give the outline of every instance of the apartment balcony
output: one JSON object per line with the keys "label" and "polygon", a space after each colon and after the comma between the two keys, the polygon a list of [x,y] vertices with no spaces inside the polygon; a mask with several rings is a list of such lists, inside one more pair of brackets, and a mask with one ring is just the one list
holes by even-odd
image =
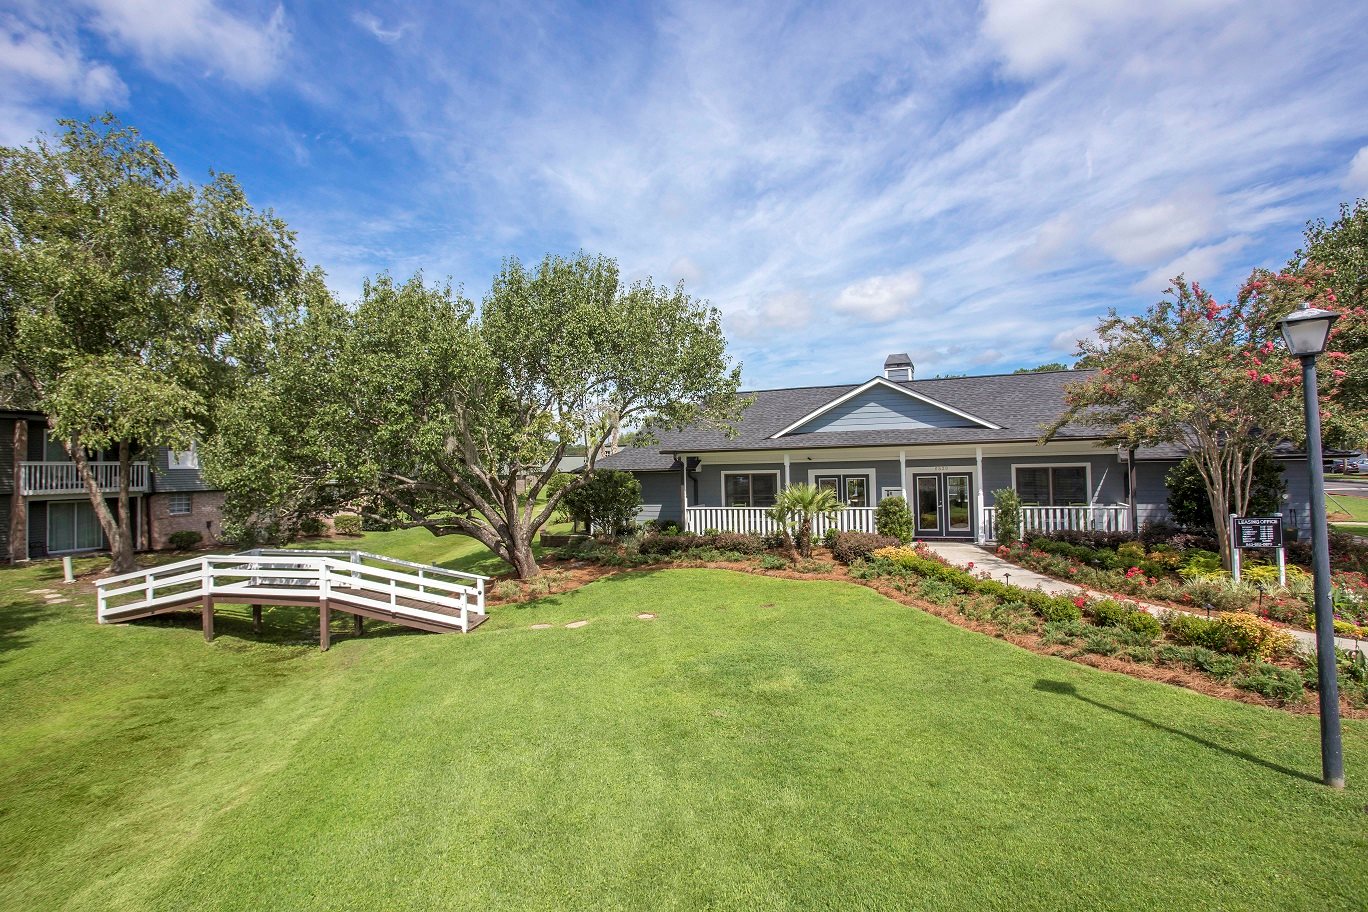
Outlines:
{"label": "apartment balcony", "polygon": [[[39,496],[87,493],[87,489],[81,478],[75,463],[53,461],[49,462],[21,462],[20,492],[25,496]],[[115,462],[89,462],[101,491],[112,494],[118,493],[119,464]],[[135,462],[130,465],[130,493],[143,493],[148,490],[149,472],[147,462]]]}

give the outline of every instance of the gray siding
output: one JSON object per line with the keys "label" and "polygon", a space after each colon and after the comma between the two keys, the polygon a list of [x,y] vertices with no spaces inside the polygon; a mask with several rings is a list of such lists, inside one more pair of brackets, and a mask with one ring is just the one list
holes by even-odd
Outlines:
{"label": "gray siding", "polygon": [[803,433],[829,431],[853,431],[963,427],[978,427],[975,423],[931,404],[886,387],[874,387],[834,408],[797,429],[792,433]]}
{"label": "gray siding", "polygon": [[[1139,518],[1141,523],[1167,520],[1169,516],[1167,505],[1167,490],[1164,480],[1166,473],[1177,464],[1177,460],[1167,461],[1137,461],[1137,485]],[[1306,459],[1277,460],[1284,467],[1283,478],[1286,484],[1286,491],[1282,509],[1285,527],[1300,529],[1305,536],[1310,534],[1310,488]]]}
{"label": "gray siding", "polygon": [[681,482],[682,472],[643,472],[635,473],[641,485],[642,507],[638,515],[638,523],[653,520],[671,520],[681,524],[683,520],[681,505]]}
{"label": "gray siding", "polygon": [[150,490],[159,493],[192,492],[214,490],[204,482],[199,469],[169,469],[169,450],[159,446],[146,458],[154,469]]}

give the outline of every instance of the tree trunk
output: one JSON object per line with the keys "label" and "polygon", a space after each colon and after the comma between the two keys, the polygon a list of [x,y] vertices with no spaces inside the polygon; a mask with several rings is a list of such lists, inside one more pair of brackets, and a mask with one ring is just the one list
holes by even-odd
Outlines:
{"label": "tree trunk", "polygon": [[804,515],[800,522],[799,529],[799,549],[803,558],[810,558],[812,551],[812,534],[811,536],[812,522],[810,516]]}
{"label": "tree trunk", "polygon": [[90,464],[84,447],[78,439],[63,440],[63,446],[75,465],[90,498],[93,509],[108,542],[111,556],[111,570],[116,574],[127,573],[138,569],[133,549],[128,504],[129,471],[131,463],[131,457],[126,443],[120,444],[119,490],[118,494],[119,512],[117,519],[109,509],[99,483]]}
{"label": "tree trunk", "polygon": [[536,577],[541,572],[529,541],[517,540],[506,544],[509,551],[508,561],[513,567],[518,578],[524,580]]}

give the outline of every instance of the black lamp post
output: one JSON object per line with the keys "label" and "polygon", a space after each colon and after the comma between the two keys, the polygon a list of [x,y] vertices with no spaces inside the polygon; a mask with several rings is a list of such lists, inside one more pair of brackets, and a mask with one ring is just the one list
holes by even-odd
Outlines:
{"label": "black lamp post", "polygon": [[1290,352],[1302,362],[1311,517],[1318,679],[1323,778],[1324,783],[1334,788],[1345,788],[1342,751],[1327,527],[1320,416],[1318,398],[1316,359],[1325,349],[1329,331],[1339,314],[1306,305],[1279,321],[1281,332]]}

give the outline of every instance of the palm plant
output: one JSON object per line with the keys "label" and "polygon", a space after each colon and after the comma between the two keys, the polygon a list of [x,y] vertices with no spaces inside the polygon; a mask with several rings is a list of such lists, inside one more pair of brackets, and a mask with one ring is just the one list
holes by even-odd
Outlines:
{"label": "palm plant", "polygon": [[819,517],[832,518],[846,507],[831,489],[804,483],[800,483],[786,488],[780,492],[769,515],[778,523],[790,542],[790,552],[795,551],[804,558],[811,557],[813,520]]}

